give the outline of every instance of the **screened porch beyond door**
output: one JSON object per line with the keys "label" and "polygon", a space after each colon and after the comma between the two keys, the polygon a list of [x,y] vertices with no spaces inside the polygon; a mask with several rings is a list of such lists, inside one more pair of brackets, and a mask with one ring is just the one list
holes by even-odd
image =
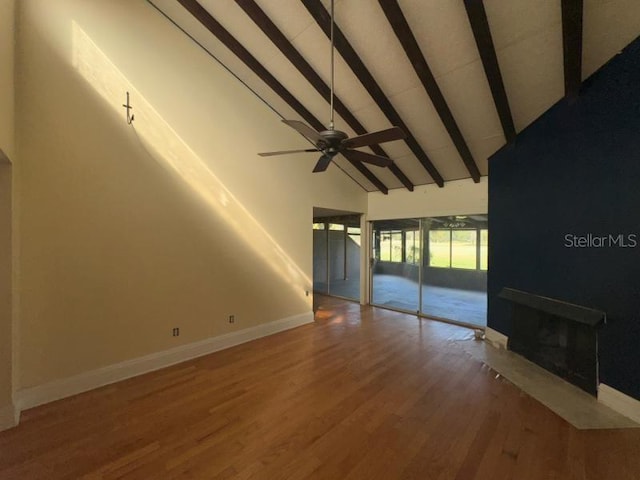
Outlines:
{"label": "screened porch beyond door", "polygon": [[482,327],[486,326],[486,285],[488,232],[486,215],[467,215],[461,216],[390,220],[372,222],[372,304],[407,311]]}

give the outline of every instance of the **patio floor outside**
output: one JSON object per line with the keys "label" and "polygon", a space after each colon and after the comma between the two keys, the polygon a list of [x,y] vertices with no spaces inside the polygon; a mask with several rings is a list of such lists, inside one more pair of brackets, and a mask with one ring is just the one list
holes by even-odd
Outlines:
{"label": "patio floor outside", "polygon": [[[421,313],[427,315],[469,324],[481,327],[486,327],[487,303],[486,292],[450,288],[428,285],[422,285],[422,306]],[[372,304],[391,308],[417,312],[419,299],[418,290],[418,283],[409,279],[395,275],[375,274],[373,280],[373,295],[371,300]],[[359,278],[343,280],[332,280],[328,294],[358,300],[360,292]],[[320,293],[327,293],[326,284],[322,283],[316,283],[314,290]]]}

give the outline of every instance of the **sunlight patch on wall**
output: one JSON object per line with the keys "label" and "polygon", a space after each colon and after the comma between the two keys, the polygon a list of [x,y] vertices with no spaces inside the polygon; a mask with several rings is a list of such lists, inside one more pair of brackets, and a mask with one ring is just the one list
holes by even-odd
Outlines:
{"label": "sunlight patch on wall", "polygon": [[125,94],[129,90],[135,119],[132,125],[137,135],[156,161],[180,178],[190,189],[198,195],[215,214],[223,219],[233,230],[237,237],[258,254],[272,270],[287,282],[295,293],[309,303],[310,298],[305,298],[305,291],[311,290],[311,280],[286,253],[275,240],[214,174],[206,164],[182,139],[120,71],[77,23],[73,22],[72,34],[73,50],[73,66],[80,74],[111,107],[123,117],[122,125],[126,127],[122,105]]}

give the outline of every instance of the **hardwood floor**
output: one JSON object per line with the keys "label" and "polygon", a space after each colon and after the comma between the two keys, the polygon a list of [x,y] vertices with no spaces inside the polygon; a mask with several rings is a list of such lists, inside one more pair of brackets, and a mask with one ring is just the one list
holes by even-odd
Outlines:
{"label": "hardwood floor", "polygon": [[194,479],[452,479],[461,480],[484,479],[604,479],[619,480],[640,478],[640,430],[578,431],[468,355],[451,340],[472,337],[470,330],[391,311],[361,306],[322,297],[315,323],[24,412],[20,426],[0,434],[0,479]]}

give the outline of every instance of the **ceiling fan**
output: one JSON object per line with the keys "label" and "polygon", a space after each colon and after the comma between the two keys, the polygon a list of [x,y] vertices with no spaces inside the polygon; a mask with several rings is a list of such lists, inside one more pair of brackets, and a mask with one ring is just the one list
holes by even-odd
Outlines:
{"label": "ceiling fan", "polygon": [[281,120],[287,125],[296,130],[311,142],[316,148],[259,153],[261,157],[306,152],[318,152],[322,154],[312,172],[322,172],[326,170],[334,157],[340,152],[350,160],[363,162],[383,167],[389,167],[393,162],[389,158],[357,150],[355,148],[378,144],[406,138],[405,132],[398,127],[394,127],[349,138],[347,134],[334,128],[334,28],[335,24],[334,11],[334,0],[331,0],[331,70],[330,123],[328,129],[318,132],[303,122],[296,120]]}

